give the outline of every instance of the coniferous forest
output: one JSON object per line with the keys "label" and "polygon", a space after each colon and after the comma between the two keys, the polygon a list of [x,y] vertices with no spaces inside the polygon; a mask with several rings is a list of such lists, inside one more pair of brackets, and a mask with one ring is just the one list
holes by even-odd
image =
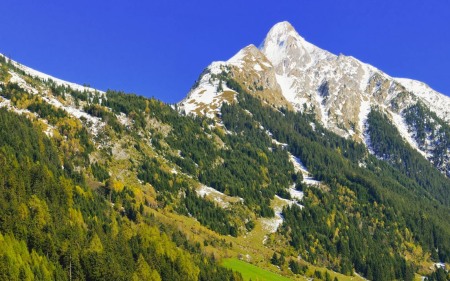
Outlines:
{"label": "coniferous forest", "polygon": [[[369,116],[369,133],[374,144],[387,143],[386,148],[392,150],[380,152],[375,145],[376,154],[391,158],[400,157],[406,165],[392,165],[371,155],[360,145],[344,139],[326,131],[317,124],[313,128],[307,115],[285,111],[280,112],[261,105],[260,101],[249,95],[242,94],[238,96],[239,103],[233,106],[249,110],[253,114],[253,118],[271,131],[276,139],[289,144],[287,149],[302,160],[315,177],[327,183],[329,190],[308,187],[305,192],[304,208],[292,207],[284,210],[283,215],[286,219],[281,231],[290,238],[291,245],[298,250],[303,257],[312,261],[329,263],[333,269],[348,274],[355,270],[372,280],[391,280],[396,279],[413,280],[414,264],[409,262],[399,253],[414,252],[417,246],[428,252],[438,260],[448,260],[450,252],[450,226],[448,222],[449,206],[447,200],[450,180],[436,170],[424,159],[419,159],[418,153],[407,147],[383,115],[374,108]],[[413,163],[419,168],[404,168],[411,158],[417,160]],[[230,83],[229,86],[240,92],[243,90]],[[226,114],[228,107],[224,106],[221,113]],[[363,160],[365,168],[360,166]]]}
{"label": "coniferous forest", "polygon": [[[261,263],[273,271],[286,269],[291,278],[307,277],[331,281],[329,270],[347,275],[359,274],[370,280],[414,280],[416,272],[424,272],[424,264],[450,261],[450,180],[427,160],[405,143],[382,109],[372,108],[367,121],[367,133],[373,144],[373,154],[362,144],[341,137],[322,127],[311,112],[297,112],[267,105],[260,99],[247,93],[241,86],[224,73],[220,78],[227,87],[236,91],[236,102],[223,104],[215,119],[183,115],[177,108],[154,99],[110,90],[105,93],[73,90],[48,80],[33,78],[2,58],[0,74],[0,97],[11,106],[0,110],[0,280],[243,280],[241,274],[221,266],[221,259],[254,252],[242,241],[261,230],[260,221],[282,216],[283,222],[275,232],[268,234]],[[20,74],[26,82],[60,103],[82,112],[78,118],[19,84],[11,82],[11,71]],[[292,155],[299,159],[319,185],[306,184],[302,174],[292,165]],[[429,280],[447,280],[449,274],[442,269],[426,270]],[[220,196],[212,199],[200,192],[201,188],[215,189]],[[304,193],[304,199],[296,201],[288,190],[292,187]],[[278,215],[274,206],[275,200],[295,202],[284,206]],[[324,273],[308,269],[312,265],[324,268]],[[419,122],[409,115],[410,124]],[[420,107],[409,110],[423,112]]]}
{"label": "coniferous forest", "polygon": [[209,280],[213,276],[220,280],[240,280],[239,276],[203,258],[198,245],[190,244],[182,234],[157,223],[153,218],[138,210],[118,212],[97,192],[88,187],[82,175],[68,168],[72,163],[65,163],[63,170],[55,145],[27,119],[0,109],[1,138],[0,162],[2,167],[0,175],[0,204],[2,211],[0,215],[1,245],[0,280],[189,280]]}

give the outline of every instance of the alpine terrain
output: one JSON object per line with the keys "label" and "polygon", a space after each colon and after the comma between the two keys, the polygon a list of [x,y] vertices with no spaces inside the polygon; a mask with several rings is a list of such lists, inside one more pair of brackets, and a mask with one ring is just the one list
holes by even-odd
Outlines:
{"label": "alpine terrain", "polygon": [[184,100],[173,106],[151,98],[110,90],[104,92],[51,77],[0,55],[0,280],[359,280],[450,280],[450,98],[417,81],[392,77],[352,57],[332,54],[305,41],[288,22],[280,22],[272,28],[259,48],[249,45],[225,62],[214,62],[203,71]]}
{"label": "alpine terrain", "polygon": [[200,83],[193,88],[186,99],[181,102],[181,106],[187,113],[202,114],[210,117],[217,113],[223,100],[229,102],[234,92],[219,86],[220,79],[213,76],[224,72],[228,74],[247,92],[261,98],[264,102],[276,107],[283,107],[306,113],[314,113],[317,119],[325,128],[342,136],[365,144],[368,149],[372,149],[367,119],[372,108],[382,111],[410,146],[423,155],[441,171],[450,176],[449,158],[450,153],[448,125],[450,121],[450,97],[440,94],[421,82],[402,78],[393,78],[379,70],[352,57],[332,54],[313,45],[300,36],[288,22],[282,22],[275,25],[270,31],[259,49],[253,45],[247,46],[226,62],[215,62],[209,66],[200,79]]}

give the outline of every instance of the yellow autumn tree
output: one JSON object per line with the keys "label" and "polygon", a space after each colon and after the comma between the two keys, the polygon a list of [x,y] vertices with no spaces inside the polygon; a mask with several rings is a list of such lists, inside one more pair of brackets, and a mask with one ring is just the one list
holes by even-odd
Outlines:
{"label": "yellow autumn tree", "polygon": [[137,261],[136,268],[135,272],[133,273],[132,280],[135,281],[145,280],[152,281],[161,281],[161,278],[159,274],[156,270],[153,270],[145,260],[141,254],[140,254]]}
{"label": "yellow autumn tree", "polygon": [[89,247],[87,250],[88,252],[92,252],[101,253],[103,252],[103,245],[100,239],[97,234],[98,233],[94,233],[94,234],[90,242]]}

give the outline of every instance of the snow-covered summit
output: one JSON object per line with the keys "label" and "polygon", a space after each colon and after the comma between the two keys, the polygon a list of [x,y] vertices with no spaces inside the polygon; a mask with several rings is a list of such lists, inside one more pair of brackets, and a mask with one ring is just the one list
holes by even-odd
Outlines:
{"label": "snow-covered summit", "polygon": [[[282,93],[295,109],[300,110],[307,108],[314,110],[318,119],[322,122],[324,126],[343,136],[350,137],[359,141],[364,141],[365,121],[372,106],[385,109],[392,116],[401,116],[401,111],[420,100],[424,103],[441,118],[450,121],[450,98],[435,91],[423,83],[408,79],[393,78],[380,70],[351,56],[335,55],[308,42],[287,22],[280,22],[273,26],[267,35],[261,48],[262,52],[272,64],[275,70],[278,83],[282,89]],[[411,140],[411,135],[405,136],[405,140]]]}
{"label": "snow-covered summit", "polygon": [[315,63],[319,60],[332,56],[332,54],[319,48],[308,42],[301,36],[299,34],[289,22],[284,21],[274,25],[268,33],[261,48],[262,51],[277,69],[277,73],[287,73],[296,68],[304,68]]}
{"label": "snow-covered summit", "polygon": [[[289,22],[284,21],[274,25],[268,33],[259,49],[252,45],[245,47],[226,62],[216,62],[211,65],[199,84],[191,90],[188,96],[180,105],[187,111],[196,114],[202,114],[204,108],[213,108],[217,112],[226,93],[232,90],[219,87],[220,79],[211,74],[220,67],[220,71],[226,71],[246,91],[260,97],[263,101],[276,107],[285,107],[300,111],[313,111],[320,122],[327,128],[342,136],[366,143],[368,140],[365,135],[367,117],[372,107],[380,108],[385,111],[406,141],[419,150],[414,141],[414,131],[406,129],[402,112],[420,100],[447,123],[450,119],[450,98],[440,94],[421,82],[408,79],[393,78],[375,67],[360,61],[352,56],[335,55],[306,41]],[[207,104],[211,97],[217,97],[212,99],[212,104]],[[427,151],[418,151],[425,155]]]}
{"label": "snow-covered summit", "polygon": [[277,23],[270,29],[266,38],[266,39],[271,38],[278,38],[289,35],[291,36],[298,37],[302,38],[301,37],[294,28],[288,21],[284,21]]}

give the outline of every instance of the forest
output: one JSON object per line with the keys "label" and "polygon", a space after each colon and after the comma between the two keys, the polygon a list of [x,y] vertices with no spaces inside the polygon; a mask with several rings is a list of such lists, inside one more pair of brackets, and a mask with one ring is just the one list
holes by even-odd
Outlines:
{"label": "forest", "polygon": [[240,275],[220,266],[210,258],[206,259],[201,252],[199,245],[190,243],[181,233],[157,222],[148,214],[137,210],[134,216],[115,210],[101,194],[87,186],[84,176],[68,168],[73,163],[61,163],[57,146],[26,117],[24,117],[0,108],[0,164],[0,209],[0,280],[207,280],[241,280]]}
{"label": "forest", "polygon": [[[342,138],[324,129],[319,124],[309,125],[314,121],[309,114],[296,113],[284,110],[278,110],[261,105],[261,101],[250,95],[246,94],[238,84],[228,81],[227,86],[239,92],[237,104],[222,107],[222,115],[225,121],[227,112],[234,112],[228,108],[239,107],[252,113],[253,119],[271,132],[277,141],[288,144],[287,149],[294,155],[299,157],[316,178],[327,183],[329,190],[322,190],[309,186],[305,191],[304,208],[293,207],[285,209],[283,213],[285,220],[281,232],[289,237],[293,247],[298,250],[301,256],[313,263],[328,263],[331,268],[350,275],[353,270],[372,280],[388,280],[397,279],[412,280],[415,264],[403,258],[408,253],[419,256],[427,252],[437,261],[450,261],[450,227],[448,219],[449,209],[448,197],[450,185],[450,180],[436,170],[423,158],[406,145],[381,112],[373,108],[369,116],[369,133],[374,143],[384,145],[383,148],[373,147],[377,155],[383,155],[389,159],[402,159],[403,165],[393,165],[370,155],[362,145]],[[241,117],[233,113],[230,118]]]}
{"label": "forest", "polygon": [[[252,232],[258,219],[274,217],[273,198],[293,199],[287,189],[293,186],[304,192],[302,208],[294,204],[283,209],[284,222],[273,236],[278,241],[287,241],[282,249],[276,248],[269,262],[278,267],[288,267],[292,274],[304,275],[308,268],[305,263],[325,267],[347,275],[359,274],[371,280],[412,280],[424,262],[450,262],[450,180],[406,143],[381,109],[373,107],[369,115],[367,134],[372,139],[374,155],[370,154],[364,145],[338,136],[322,127],[310,112],[296,112],[264,105],[263,101],[249,94],[235,81],[221,73],[220,80],[236,92],[237,103],[223,104],[217,119],[181,115],[176,105],[168,105],[155,99],[111,90],[104,93],[83,92],[57,85],[51,81],[37,81],[9,64],[32,85],[44,85],[61,103],[71,104],[101,122],[101,129],[93,130],[93,124],[84,117],[78,119],[15,83],[7,83],[8,75],[4,60],[0,72],[0,95],[26,114],[22,115],[0,108],[0,280],[243,280],[241,275],[223,267],[205,248],[218,241],[195,241],[174,225],[163,223],[155,214],[172,213],[197,222],[208,230],[233,239],[243,237]],[[419,107],[409,108],[406,121],[419,129],[418,140],[438,128],[413,116],[434,117]],[[201,185],[213,188],[234,200],[224,207],[198,194],[196,190]],[[295,171],[289,155],[300,158],[319,186],[304,185],[302,174]],[[443,280],[448,277],[441,269],[429,274],[429,280]],[[329,280],[331,275],[317,271],[316,279]],[[444,143],[449,129],[442,125],[439,129]],[[229,243],[221,242],[223,253],[232,247]],[[124,177],[135,177],[135,183]],[[124,159],[116,158],[126,152]]]}

